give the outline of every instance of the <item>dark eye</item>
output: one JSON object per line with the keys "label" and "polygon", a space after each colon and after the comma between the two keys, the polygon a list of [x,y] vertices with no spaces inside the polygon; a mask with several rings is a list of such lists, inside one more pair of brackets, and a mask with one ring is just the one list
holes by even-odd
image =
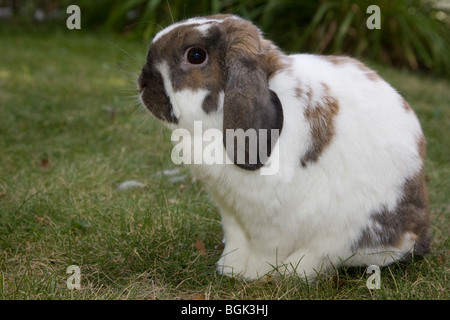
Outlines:
{"label": "dark eye", "polygon": [[200,48],[196,47],[193,47],[187,50],[187,61],[191,64],[197,65],[202,63],[206,61],[207,55],[206,51]]}

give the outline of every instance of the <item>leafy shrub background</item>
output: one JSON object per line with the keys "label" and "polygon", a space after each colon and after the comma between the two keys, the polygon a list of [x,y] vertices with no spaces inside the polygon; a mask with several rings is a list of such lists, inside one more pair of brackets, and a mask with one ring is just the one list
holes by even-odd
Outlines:
{"label": "leafy shrub background", "polygon": [[[413,70],[426,70],[449,77],[450,73],[450,1],[436,0],[323,0],[319,1],[299,0],[252,0],[248,1],[236,0],[214,1],[196,0],[192,1],[158,0],[39,0],[35,1],[18,0],[6,1],[6,5],[13,8],[13,19],[36,24],[36,11],[40,10],[41,24],[57,21],[61,22],[67,18],[65,10],[69,4],[78,4],[82,10],[82,29],[112,31],[148,41],[162,28],[176,21],[190,17],[218,13],[234,13],[253,21],[261,27],[268,37],[288,52],[307,52],[327,54],[346,54],[397,67],[406,67]],[[366,12],[367,7],[373,4],[379,5],[381,12],[381,30],[366,28],[366,21],[369,16]],[[43,11],[46,18],[42,19]]]}

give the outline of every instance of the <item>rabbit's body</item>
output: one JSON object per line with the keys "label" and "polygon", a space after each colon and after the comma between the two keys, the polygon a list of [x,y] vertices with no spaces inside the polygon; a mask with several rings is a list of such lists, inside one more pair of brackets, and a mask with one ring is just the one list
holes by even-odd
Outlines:
{"label": "rabbit's body", "polygon": [[[266,60],[267,90],[270,100],[262,127],[281,131],[268,161],[257,165],[203,164],[190,165],[193,175],[205,183],[222,216],[225,248],[217,266],[220,273],[254,279],[264,275],[275,267],[281,272],[292,272],[311,278],[320,272],[327,272],[332,266],[347,265],[385,265],[415,253],[424,254],[429,250],[428,213],[424,176],[425,141],[417,117],[404,99],[374,72],[358,61],[350,58],[301,54],[286,56],[268,41],[260,38],[261,49],[270,59]],[[239,121],[240,117],[231,120],[227,109],[233,94],[239,94],[239,99],[245,100],[247,96],[239,87],[232,92],[223,79],[216,85],[206,83],[205,89],[187,87],[177,90],[173,82],[177,77],[168,62],[158,62],[153,70],[160,73],[161,88],[169,98],[171,111],[150,109],[163,120],[174,119],[167,125],[172,128],[184,128],[194,135],[193,121],[202,121],[203,129],[220,128],[224,133],[226,128],[260,129],[262,125],[227,125]],[[156,38],[163,38],[176,29],[194,27],[204,35],[215,25],[230,19],[252,25],[234,16],[220,16],[213,19],[221,22],[197,24],[193,18],[185,26],[171,27]],[[205,110],[204,100],[211,96],[218,102],[209,110]],[[270,174],[260,174],[262,170],[276,163],[276,170]],[[225,142],[213,140],[217,148],[224,148]],[[148,107],[151,99],[143,95],[143,101]],[[144,79],[140,79],[142,92],[147,86]],[[278,111],[268,112],[281,107],[282,117]],[[208,53],[212,60],[214,56],[212,49]],[[228,74],[234,66],[226,66]],[[249,80],[253,69],[249,67]]]}

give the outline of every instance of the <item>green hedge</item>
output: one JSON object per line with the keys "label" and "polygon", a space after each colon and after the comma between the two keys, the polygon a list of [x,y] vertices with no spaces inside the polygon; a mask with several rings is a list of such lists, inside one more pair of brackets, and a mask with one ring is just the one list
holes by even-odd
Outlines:
{"label": "green hedge", "polygon": [[[148,41],[162,28],[175,21],[195,16],[219,13],[234,13],[253,21],[261,27],[268,37],[288,52],[309,52],[327,54],[346,54],[397,67],[406,67],[413,70],[429,70],[439,75],[450,76],[450,5],[445,9],[445,2],[436,0],[323,0],[319,1],[299,0],[253,0],[247,1],[227,0],[223,1],[213,0],[180,1],[170,0],[41,0],[33,1],[17,0],[15,6],[16,17],[20,17],[20,13],[32,14],[38,7],[50,12],[48,16],[57,19],[66,19],[65,8],[70,4],[76,4],[80,6],[82,14],[82,29],[86,28],[110,30]],[[372,4],[378,5],[381,12],[381,29],[367,29],[366,22],[370,15],[366,10]]]}

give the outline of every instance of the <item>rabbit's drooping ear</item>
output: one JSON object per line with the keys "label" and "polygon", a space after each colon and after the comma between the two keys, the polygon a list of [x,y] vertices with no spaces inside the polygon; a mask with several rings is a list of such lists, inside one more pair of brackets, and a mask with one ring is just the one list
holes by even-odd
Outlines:
{"label": "rabbit's drooping ear", "polygon": [[257,170],[265,164],[281,131],[283,123],[283,113],[281,103],[276,93],[268,89],[268,78],[270,70],[266,53],[261,47],[261,39],[259,29],[248,22],[238,19],[229,19],[223,23],[227,46],[227,50],[225,54],[225,66],[226,70],[223,129],[224,144],[229,157],[238,166],[247,170]]}

